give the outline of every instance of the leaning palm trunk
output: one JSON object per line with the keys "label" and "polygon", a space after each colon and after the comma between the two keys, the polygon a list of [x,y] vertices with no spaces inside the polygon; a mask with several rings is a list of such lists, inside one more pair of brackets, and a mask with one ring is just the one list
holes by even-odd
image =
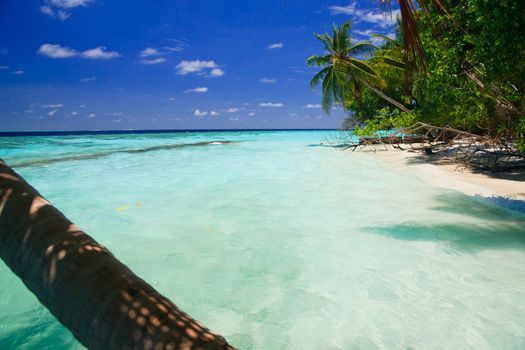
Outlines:
{"label": "leaning palm trunk", "polygon": [[175,306],[170,300],[163,296],[114,257],[107,249],[77,227],[48,202],[16,173],[0,160],[0,257],[61,323],[65,325],[87,348],[95,349],[232,349],[222,337],[214,334]]}
{"label": "leaning palm trunk", "polygon": [[366,86],[377,94],[386,101],[393,105],[404,112],[409,113],[411,113],[411,110],[399,102],[385,94],[384,92],[377,88],[372,85],[363,79],[361,82]]}

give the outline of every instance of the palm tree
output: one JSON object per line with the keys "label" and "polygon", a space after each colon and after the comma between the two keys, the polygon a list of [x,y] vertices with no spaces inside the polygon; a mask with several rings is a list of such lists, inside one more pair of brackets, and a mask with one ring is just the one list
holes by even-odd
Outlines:
{"label": "palm tree", "polygon": [[328,114],[333,104],[344,102],[344,98],[348,93],[359,94],[363,86],[367,87],[388,102],[405,112],[410,112],[410,110],[402,104],[386,95],[382,90],[374,85],[380,81],[378,74],[370,64],[356,57],[360,55],[372,52],[378,48],[367,42],[359,42],[352,45],[348,33],[351,26],[351,21],[347,21],[338,29],[334,23],[333,32],[333,36],[326,34],[316,36],[324,45],[328,53],[323,56],[312,55],[307,61],[310,66],[321,66],[324,68],[314,76],[310,83],[312,89],[322,81],[322,107]]}
{"label": "palm tree", "polygon": [[222,337],[213,333],[176,307],[170,300],[163,296],[114,257],[108,250],[73,224],[0,159],[0,257],[59,321],[65,325],[81,343],[90,349],[233,349]]}

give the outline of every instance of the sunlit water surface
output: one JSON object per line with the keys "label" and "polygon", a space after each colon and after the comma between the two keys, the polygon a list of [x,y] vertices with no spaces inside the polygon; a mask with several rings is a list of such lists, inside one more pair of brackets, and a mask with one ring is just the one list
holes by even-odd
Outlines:
{"label": "sunlit water surface", "polygon": [[[183,309],[242,349],[525,349],[525,219],[522,215],[455,192],[432,188],[406,172],[398,173],[368,154],[315,146],[334,136],[328,131],[302,132],[241,132],[0,138],[0,155],[73,221],[107,247],[126,264]],[[0,349],[77,349],[81,347],[71,334],[59,324],[4,264],[0,262]]]}

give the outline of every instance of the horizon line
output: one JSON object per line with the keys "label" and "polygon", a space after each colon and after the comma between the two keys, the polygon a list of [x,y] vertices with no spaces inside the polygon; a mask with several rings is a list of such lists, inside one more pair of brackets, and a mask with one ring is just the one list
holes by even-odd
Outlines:
{"label": "horizon line", "polygon": [[260,128],[252,129],[230,129],[226,128],[224,129],[114,129],[100,130],[96,129],[86,130],[42,130],[4,131],[0,131],[0,137],[34,136],[57,136],[80,135],[99,135],[122,134],[135,134],[172,133],[195,132],[217,132],[268,131],[327,131],[340,130],[336,128],[270,128],[264,129]]}

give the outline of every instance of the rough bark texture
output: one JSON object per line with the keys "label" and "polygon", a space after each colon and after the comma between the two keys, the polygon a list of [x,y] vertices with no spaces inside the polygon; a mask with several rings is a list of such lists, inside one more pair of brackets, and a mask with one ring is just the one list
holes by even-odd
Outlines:
{"label": "rough bark texture", "polygon": [[233,349],[222,337],[213,333],[176,307],[173,303],[136,275],[117,259],[104,247],[72,223],[0,159],[0,257],[61,323],[67,327],[83,345],[91,349]]}

